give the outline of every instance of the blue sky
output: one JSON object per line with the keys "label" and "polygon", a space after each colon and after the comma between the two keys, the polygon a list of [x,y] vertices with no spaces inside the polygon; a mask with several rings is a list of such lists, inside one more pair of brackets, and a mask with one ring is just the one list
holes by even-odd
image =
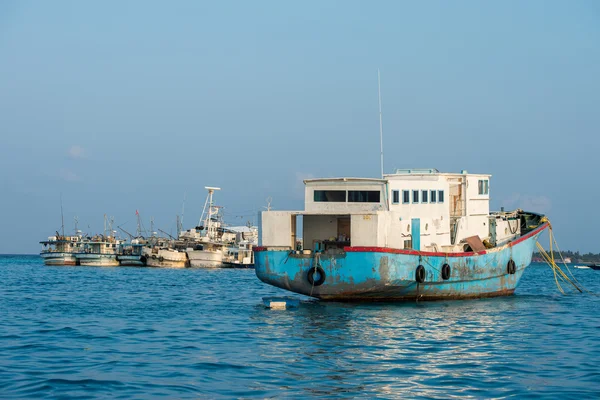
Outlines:
{"label": "blue sky", "polygon": [[148,226],[151,215],[163,230],[175,232],[175,220],[186,194],[185,226],[196,224],[201,212],[207,185],[223,187],[215,200],[224,206],[229,223],[242,223],[252,218],[271,196],[276,209],[303,208],[303,177],[379,176],[377,68],[381,69],[384,118],[385,169],[408,167],[491,173],[492,207],[517,207],[548,213],[562,248],[600,252],[598,200],[598,159],[600,116],[600,3],[593,1],[413,2],[391,1],[217,2],[81,1],[5,1],[0,2],[0,188],[0,253],[33,253],[39,250],[38,242],[60,228],[60,197],[62,192],[67,230],[76,214],[84,231],[101,232],[105,213],[129,230],[135,230],[135,209],[139,210]]}

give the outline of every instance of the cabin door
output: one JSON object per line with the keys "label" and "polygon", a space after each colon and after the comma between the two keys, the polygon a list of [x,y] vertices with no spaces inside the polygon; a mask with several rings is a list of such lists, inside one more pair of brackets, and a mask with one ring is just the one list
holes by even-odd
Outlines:
{"label": "cabin door", "polygon": [[297,246],[296,245],[297,219],[297,215],[291,215],[291,249],[295,250]]}
{"label": "cabin door", "polygon": [[338,217],[337,222],[337,235],[338,235],[337,239],[340,240],[346,241],[350,241],[350,235],[351,231],[350,226],[351,226],[350,219],[349,217]]}
{"label": "cabin door", "polygon": [[456,181],[450,182],[449,191],[450,222],[450,229],[451,243],[455,244],[459,221],[465,214],[464,187],[462,179]]}

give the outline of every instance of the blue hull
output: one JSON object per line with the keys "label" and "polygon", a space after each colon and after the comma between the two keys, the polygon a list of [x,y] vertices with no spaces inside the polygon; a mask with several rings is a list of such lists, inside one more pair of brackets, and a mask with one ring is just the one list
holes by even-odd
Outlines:
{"label": "blue hull", "polygon": [[[478,253],[447,254],[383,248],[365,248],[347,247],[344,252],[336,255],[305,255],[287,251],[277,251],[261,248],[255,249],[255,270],[258,278],[268,284],[294,292],[326,300],[349,301],[389,301],[461,299],[512,295],[526,268],[530,263],[538,236],[548,225],[544,224],[535,230],[507,245]],[[420,264],[426,269],[423,283],[416,282],[416,269]],[[451,273],[447,281],[442,278],[442,268],[443,264],[449,264]],[[320,266],[325,280],[319,285],[321,276],[314,268]],[[516,268],[513,273],[507,265],[513,260]],[[309,282],[309,271],[315,285]]]}

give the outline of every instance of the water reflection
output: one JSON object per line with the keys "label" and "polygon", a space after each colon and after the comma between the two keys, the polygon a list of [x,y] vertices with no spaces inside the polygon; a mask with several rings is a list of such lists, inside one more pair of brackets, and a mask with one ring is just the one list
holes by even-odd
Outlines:
{"label": "water reflection", "polygon": [[[282,364],[281,382],[293,382],[292,386],[306,394],[335,395],[347,393],[375,396],[439,397],[451,392],[464,396],[480,397],[483,389],[495,396],[506,396],[531,390],[531,385],[543,382],[537,376],[540,370],[551,368],[556,359],[548,356],[548,351],[555,351],[566,344],[564,337],[544,344],[538,336],[550,334],[544,327],[552,321],[541,322],[547,312],[549,316],[562,312],[560,327],[570,324],[575,317],[565,308],[564,299],[553,295],[525,295],[479,300],[424,303],[377,304],[305,303],[298,310],[275,313],[271,310],[257,309],[253,317],[271,329],[257,329],[255,333],[261,340],[261,358],[270,358]],[[560,354],[573,359],[573,354]]]}

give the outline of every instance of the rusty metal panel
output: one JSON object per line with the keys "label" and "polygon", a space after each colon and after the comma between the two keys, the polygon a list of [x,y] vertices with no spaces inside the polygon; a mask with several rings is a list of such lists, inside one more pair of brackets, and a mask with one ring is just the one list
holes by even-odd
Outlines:
{"label": "rusty metal panel", "polygon": [[466,241],[474,252],[479,252],[486,251],[486,248],[482,241],[478,235],[473,236],[465,238]]}

